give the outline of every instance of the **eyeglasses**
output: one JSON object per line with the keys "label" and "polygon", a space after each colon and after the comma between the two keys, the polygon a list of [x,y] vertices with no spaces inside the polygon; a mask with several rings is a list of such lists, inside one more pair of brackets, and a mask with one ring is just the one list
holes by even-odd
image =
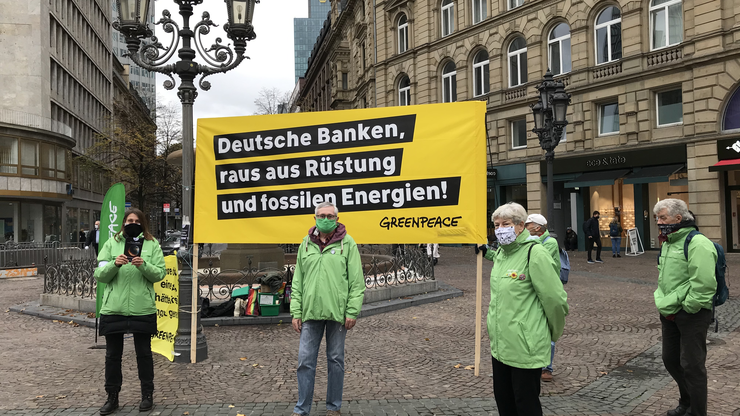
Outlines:
{"label": "eyeglasses", "polygon": [[319,219],[327,219],[332,220],[337,219],[337,216],[332,214],[322,214],[320,215],[316,215],[316,218]]}

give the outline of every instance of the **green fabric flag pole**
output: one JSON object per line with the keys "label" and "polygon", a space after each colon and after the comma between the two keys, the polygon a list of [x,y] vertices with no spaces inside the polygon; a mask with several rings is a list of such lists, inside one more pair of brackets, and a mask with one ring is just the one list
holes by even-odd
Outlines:
{"label": "green fabric flag pole", "polygon": [[[125,186],[121,183],[116,183],[110,187],[105,196],[103,203],[101,212],[100,225],[99,248],[101,249],[107,240],[112,237],[121,230],[125,208]],[[106,285],[98,282],[96,294],[96,318],[100,313],[104,291]]]}

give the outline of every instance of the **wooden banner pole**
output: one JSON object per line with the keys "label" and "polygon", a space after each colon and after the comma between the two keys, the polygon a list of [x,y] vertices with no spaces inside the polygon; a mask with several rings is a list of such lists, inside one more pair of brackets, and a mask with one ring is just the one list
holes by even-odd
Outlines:
{"label": "wooden banner pole", "polygon": [[192,271],[192,287],[191,310],[191,348],[190,357],[191,363],[196,363],[197,330],[198,318],[199,311],[198,308],[199,286],[198,281],[198,266],[199,248],[198,244],[193,244]]}
{"label": "wooden banner pole", "polygon": [[475,321],[476,325],[475,330],[475,351],[474,374],[477,377],[480,373],[481,351],[481,343],[480,345],[481,337],[482,305],[482,264],[483,254],[481,251],[477,257],[476,289],[476,310]]}

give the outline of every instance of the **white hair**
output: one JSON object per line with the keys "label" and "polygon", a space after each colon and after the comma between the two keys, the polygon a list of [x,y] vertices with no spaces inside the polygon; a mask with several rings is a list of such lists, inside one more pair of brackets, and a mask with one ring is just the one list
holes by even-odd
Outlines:
{"label": "white hair", "polygon": [[689,211],[686,203],[679,199],[669,198],[660,201],[655,205],[653,210],[654,214],[658,215],[663,209],[667,210],[668,215],[675,216],[681,215],[682,221],[687,220],[691,221],[695,219]]}
{"label": "white hair", "polygon": [[491,218],[493,222],[496,219],[507,219],[511,220],[515,224],[521,224],[525,223],[527,217],[527,213],[523,206],[517,203],[513,202],[508,203],[500,206],[494,211]]}
{"label": "white hair", "polygon": [[326,201],[319,204],[315,207],[315,215],[318,215],[318,210],[325,207],[333,207],[334,209],[334,215],[338,215],[338,209],[334,203],[327,201]]}

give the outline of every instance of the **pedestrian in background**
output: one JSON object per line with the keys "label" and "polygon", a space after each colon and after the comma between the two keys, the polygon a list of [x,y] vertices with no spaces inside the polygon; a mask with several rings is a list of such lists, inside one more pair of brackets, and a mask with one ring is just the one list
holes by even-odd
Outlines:
{"label": "pedestrian in background", "polygon": [[685,239],[691,231],[698,230],[693,216],[688,210],[686,203],[677,199],[664,199],[656,204],[653,210],[657,218],[660,231],[659,240],[663,245],[660,250],[658,288],[654,293],[655,304],[659,312],[662,326],[662,357],[666,369],[678,385],[680,395],[678,407],[667,412],[667,416],[706,416],[708,399],[706,362],[707,348],[707,331],[711,321],[713,300],[717,286],[715,275],[715,268],[718,255],[713,243],[703,235],[697,234],[690,241],[688,253],[684,253]]}
{"label": "pedestrian in background", "polygon": [[618,217],[614,217],[610,224],[610,236],[612,245],[612,249],[613,257],[620,258],[621,241],[622,237],[621,236],[623,231],[621,225],[619,224]]}
{"label": "pedestrian in background", "polygon": [[[106,284],[101,311],[100,327],[99,334],[106,337],[105,380],[105,389],[108,399],[100,410],[101,415],[112,414],[119,406],[119,394],[122,384],[122,357],[125,333],[133,333],[142,398],[139,407],[140,412],[153,409],[154,370],[151,346],[151,336],[157,333],[157,311],[153,284],[165,278],[165,264],[162,251],[156,239],[150,234],[146,217],[140,210],[133,208],[125,212],[123,220],[124,228],[105,242],[98,256],[98,266],[94,273],[95,280]],[[141,256],[129,257],[124,253],[127,242],[141,242]]]}
{"label": "pedestrian in background", "polygon": [[592,251],[595,244],[597,248],[595,263],[603,263],[601,257],[602,245],[599,226],[600,213],[598,211],[594,211],[592,217],[584,223],[584,232],[587,239],[586,243],[588,247],[588,263],[593,265],[594,261],[592,258]]}
{"label": "pedestrian in background", "polygon": [[[560,249],[557,240],[551,236],[546,227],[548,222],[545,217],[540,214],[532,214],[527,217],[525,225],[531,236],[536,238],[547,250],[551,257],[555,260],[556,270],[559,276],[560,270]],[[551,349],[550,362],[548,366],[542,368],[541,380],[544,382],[553,382],[553,366],[555,347],[555,342],[551,340]]]}
{"label": "pedestrian in background", "polygon": [[99,243],[100,229],[99,231],[100,224],[100,220],[95,221],[94,230],[91,230],[87,235],[85,243],[85,249],[90,249],[88,248],[92,246],[95,251],[96,255],[98,254],[99,250]]}
{"label": "pedestrian in background", "polygon": [[493,367],[493,390],[500,416],[541,416],[542,411],[539,395],[542,368],[548,365],[551,355],[551,342],[556,340],[562,335],[568,310],[567,297],[557,271],[554,259],[536,239],[531,239],[525,225],[527,214],[524,208],[516,203],[509,203],[499,207],[492,215],[499,246],[497,250],[488,250],[485,245],[476,248],[476,252],[482,251],[485,258],[494,262],[490,280],[491,296],[487,320]]}
{"label": "pedestrian in background", "polygon": [[318,353],[324,331],[326,331],[326,345],[328,377],[326,403],[328,416],[339,416],[342,403],[344,374],[345,338],[347,331],[353,328],[359,315],[364,297],[365,285],[360,254],[355,242],[347,232],[345,226],[338,222],[338,209],[331,202],[324,202],[315,207],[315,226],[310,228],[308,234],[303,240],[297,252],[296,266],[292,284],[291,303],[292,327],[300,336],[297,376],[298,380],[298,400],[292,415],[305,416],[310,414],[313,398]]}
{"label": "pedestrian in background", "polygon": [[434,266],[438,263],[438,259],[440,258],[439,249],[439,244],[426,244],[426,249],[428,258],[433,261]]}
{"label": "pedestrian in background", "polygon": [[566,251],[577,250],[578,248],[578,238],[575,232],[571,227],[567,227],[566,231],[565,240],[565,247]]}

